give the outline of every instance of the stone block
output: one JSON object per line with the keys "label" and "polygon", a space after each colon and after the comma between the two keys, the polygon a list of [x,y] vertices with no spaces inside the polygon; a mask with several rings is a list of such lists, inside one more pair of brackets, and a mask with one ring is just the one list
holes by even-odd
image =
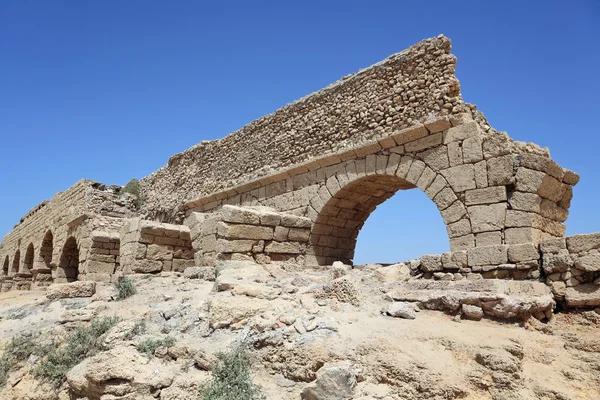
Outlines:
{"label": "stone block", "polygon": [[560,250],[567,249],[566,242],[566,238],[555,238],[551,239],[546,239],[540,243],[540,249],[542,253],[558,253]]}
{"label": "stone block", "polygon": [[596,253],[597,254],[590,254],[576,258],[574,261],[574,266],[578,269],[582,271],[589,272],[596,272],[600,271],[600,254]]}
{"label": "stone block", "polygon": [[541,197],[536,194],[519,192],[513,192],[508,201],[512,210],[525,211],[537,213],[540,213],[540,205],[542,200]]}
{"label": "stone block", "polygon": [[559,180],[547,175],[543,177],[537,193],[542,197],[549,200],[553,202],[558,202],[562,197],[564,193],[564,186]]}
{"label": "stone block", "polygon": [[500,186],[512,184],[515,182],[514,172],[515,158],[513,154],[495,158],[487,159],[488,179],[488,185],[493,186]]}
{"label": "stone block", "polygon": [[563,180],[563,169],[555,162],[549,158],[538,155],[524,153],[519,155],[519,165],[524,167],[543,172],[559,180]]}
{"label": "stone block", "polygon": [[463,150],[460,142],[452,142],[447,145],[448,151],[448,159],[451,167],[463,164]]}
{"label": "stone block", "polygon": [[162,261],[167,260],[171,260],[173,257],[173,252],[172,248],[155,244],[150,244],[152,245],[148,245],[146,253],[146,258],[150,260],[158,260]]}
{"label": "stone block", "polygon": [[405,143],[404,147],[406,152],[417,152],[425,150],[442,144],[443,136],[442,132],[438,132],[410,142]]}
{"label": "stone block", "polygon": [[112,259],[112,262],[105,262],[89,260],[85,263],[86,274],[114,274],[116,266],[115,257],[111,255]]}
{"label": "stone block", "polygon": [[217,234],[222,237],[230,239],[241,239],[264,240],[273,240],[273,228],[268,226],[253,225],[231,224],[220,222],[217,227]]}
{"label": "stone block", "polygon": [[448,153],[446,146],[438,146],[438,147],[425,151],[418,153],[419,158],[423,160],[428,167],[435,171],[439,171],[450,167]]}
{"label": "stone block", "polygon": [[467,211],[462,203],[458,200],[451,205],[447,208],[441,211],[442,218],[445,224],[447,225],[454,222],[458,221],[466,215]]}
{"label": "stone block", "polygon": [[439,210],[443,210],[447,208],[456,201],[459,200],[458,199],[454,192],[450,187],[446,187],[437,194],[433,200],[436,204]]}
{"label": "stone block", "polygon": [[479,137],[471,137],[464,140],[462,145],[463,163],[475,163],[483,160],[482,139]]}
{"label": "stone block", "polygon": [[217,239],[216,250],[219,253],[231,253],[250,252],[257,241],[253,240],[237,240]]}
{"label": "stone block", "polygon": [[489,204],[505,202],[507,200],[506,187],[504,186],[494,186],[490,187],[478,189],[468,190],[465,193],[465,204],[467,205]]}
{"label": "stone block", "polygon": [[475,243],[477,247],[489,246],[498,245],[502,244],[502,235],[501,231],[492,231],[488,232],[483,232],[475,234]]}
{"label": "stone block", "polygon": [[303,228],[310,228],[312,224],[311,218],[304,217],[288,214],[282,214],[281,225],[286,227]]}
{"label": "stone block", "polygon": [[188,268],[196,266],[194,260],[182,259],[173,259],[172,264],[172,270],[175,271],[182,272],[186,270]]}
{"label": "stone block", "polygon": [[242,224],[247,224],[258,225],[260,222],[260,216],[257,211],[241,207],[230,205],[225,205],[221,208],[221,212],[223,221],[228,222]]}
{"label": "stone block", "polygon": [[475,238],[473,234],[467,235],[455,238],[450,238],[450,246],[452,252],[456,252],[466,250],[475,246]]}
{"label": "stone block", "polygon": [[273,238],[278,241],[283,241],[287,240],[290,228],[285,227],[281,226],[276,226],[274,231],[274,235]]}
{"label": "stone block", "polygon": [[537,244],[541,239],[541,231],[534,228],[525,227],[521,228],[509,228],[505,230],[505,244],[511,244],[532,243]]}
{"label": "stone block", "polygon": [[301,228],[290,228],[288,235],[289,240],[300,242],[307,242],[309,239],[310,235],[310,231],[309,229]]}
{"label": "stone block", "polygon": [[566,238],[567,248],[572,254],[576,254],[589,251],[593,249],[600,249],[600,232],[597,233],[587,234],[574,235]]}
{"label": "stone block", "polygon": [[398,145],[406,144],[404,143],[410,142],[423,137],[427,136],[429,132],[428,132],[427,128],[423,125],[417,125],[404,129],[394,133],[392,137]]}
{"label": "stone block", "polygon": [[131,267],[131,271],[138,273],[153,273],[162,271],[163,267],[162,261],[154,260],[134,260],[133,264]]}
{"label": "stone block", "polygon": [[543,180],[547,175],[543,172],[538,171],[526,168],[521,167],[517,169],[515,177],[515,190],[522,192],[537,193],[542,185]]}
{"label": "stone block", "polygon": [[590,284],[584,284],[576,287],[572,287],[566,288],[565,293],[565,300],[568,307],[596,307],[600,306],[600,285]]}
{"label": "stone block", "polygon": [[277,242],[273,241],[265,246],[265,252],[269,253],[288,254],[300,254],[302,251],[300,244],[295,242]]}
{"label": "stone block", "polygon": [[110,283],[111,281],[112,274],[106,273],[87,273],[85,276],[85,280],[88,281],[99,282],[106,283]]}
{"label": "stone block", "polygon": [[522,262],[532,260],[536,260],[540,258],[539,252],[536,247],[531,243],[525,243],[523,244],[513,245],[509,246],[508,251],[508,258],[510,262]]}
{"label": "stone block", "polygon": [[463,236],[472,233],[470,220],[466,219],[462,219],[454,223],[447,225],[446,229],[450,238]]}
{"label": "stone block", "polygon": [[477,123],[473,121],[460,125],[453,127],[448,129],[443,143],[447,144],[452,142],[461,141],[471,137],[479,135],[479,129]]}
{"label": "stone block", "polygon": [[438,254],[436,255],[424,255],[420,257],[421,267],[424,272],[435,272],[443,270],[442,263],[442,256]]}
{"label": "stone block", "polygon": [[490,246],[473,248],[468,250],[468,266],[487,266],[505,264],[508,260],[508,250],[506,245],[497,245],[495,246]]}
{"label": "stone block", "polygon": [[420,177],[425,168],[425,163],[419,160],[413,160],[413,161],[407,174],[405,179],[409,182],[415,185]]}
{"label": "stone block", "polygon": [[396,171],[396,176],[397,176],[404,179],[409,171],[410,168],[413,161],[413,157],[406,155],[408,156],[403,156],[400,162]]}
{"label": "stone block", "polygon": [[542,199],[540,203],[540,213],[542,216],[558,222],[565,222],[568,216],[568,211],[560,207],[555,203],[551,201],[546,199]]}
{"label": "stone block", "polygon": [[472,164],[462,165],[453,167],[440,171],[441,173],[446,179],[454,191],[458,193],[467,190],[476,188],[474,172],[474,168]]}
{"label": "stone block", "polygon": [[477,188],[483,188],[488,186],[487,161],[481,161],[475,164],[474,163],[474,168],[475,180]]}
{"label": "stone block", "polygon": [[507,204],[505,203],[498,203],[496,204],[471,206],[467,207],[468,212],[470,216],[472,228],[474,233],[499,230],[504,228]]}
{"label": "stone block", "polygon": [[579,182],[580,176],[576,173],[570,170],[566,169],[564,169],[563,182],[569,185],[574,186]]}
{"label": "stone block", "polygon": [[459,269],[468,267],[467,251],[459,251],[457,252],[451,252],[443,253],[441,258],[442,264],[443,269]]}
{"label": "stone block", "polygon": [[424,125],[430,133],[442,132],[452,127],[450,122],[447,117],[437,117],[435,118],[429,118],[424,121]]}

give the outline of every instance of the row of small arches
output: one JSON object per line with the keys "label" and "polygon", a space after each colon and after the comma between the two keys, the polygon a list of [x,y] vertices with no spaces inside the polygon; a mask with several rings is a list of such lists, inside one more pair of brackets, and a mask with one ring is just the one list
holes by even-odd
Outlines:
{"label": "row of small arches", "polygon": [[77,240],[72,236],[68,237],[62,249],[60,259],[58,265],[54,265],[52,262],[54,247],[54,236],[50,230],[46,232],[41,244],[40,249],[37,255],[37,263],[35,248],[32,242],[28,246],[21,266],[21,250],[17,248],[11,262],[9,255],[5,257],[1,273],[2,278],[17,276],[35,281],[38,276],[52,274],[57,276],[52,276],[52,281],[56,278],[63,282],[69,282],[77,280],[79,261],[79,250]]}

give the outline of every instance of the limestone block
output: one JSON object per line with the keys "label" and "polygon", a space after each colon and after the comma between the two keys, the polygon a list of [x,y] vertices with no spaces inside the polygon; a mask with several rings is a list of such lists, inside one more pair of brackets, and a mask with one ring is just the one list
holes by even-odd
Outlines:
{"label": "limestone block", "polygon": [[85,281],[101,282],[105,283],[109,283],[111,282],[112,274],[108,273],[87,273],[85,276]]}
{"label": "limestone block", "polygon": [[600,249],[600,232],[597,233],[587,234],[574,235],[566,238],[567,248],[572,254],[576,254],[589,251],[593,249]]}
{"label": "limestone block", "polygon": [[474,233],[499,230],[504,228],[507,204],[505,203],[498,203],[496,204],[471,206],[467,207],[468,212],[471,218],[471,224]]}
{"label": "limestone block", "polygon": [[116,264],[113,256],[111,257],[113,258],[112,262],[105,262],[89,260],[86,263],[86,273],[89,274],[95,273],[96,274],[112,274],[115,272]]}
{"label": "limestone block", "polygon": [[406,180],[411,183],[416,185],[417,182],[425,168],[425,163],[419,160],[414,160],[412,163],[410,168],[406,176]]}
{"label": "limestone block", "polygon": [[463,150],[460,142],[452,142],[447,145],[448,151],[448,158],[450,165],[448,166],[455,166],[463,164]]}
{"label": "limestone block", "polygon": [[421,151],[418,155],[420,159],[424,161],[426,165],[435,171],[439,171],[450,167],[448,152],[446,146],[439,146],[422,152]]}
{"label": "limestone block", "polygon": [[566,221],[568,215],[568,211],[560,207],[555,203],[551,201],[546,199],[542,199],[540,203],[540,214],[544,217],[548,218],[555,221],[562,222]]}
{"label": "limestone block", "polygon": [[532,260],[536,260],[540,258],[539,252],[536,247],[531,243],[523,243],[525,244],[512,245],[508,247],[508,258],[510,262],[522,262]]}
{"label": "limestone block", "polygon": [[424,255],[420,257],[421,267],[424,272],[435,272],[443,270],[442,263],[442,259],[441,255],[437,254],[438,255]]}
{"label": "limestone block", "polygon": [[275,226],[279,224],[281,220],[281,215],[278,213],[274,211],[266,210],[260,210],[259,219],[260,217],[260,224],[262,225],[271,226]]}
{"label": "limestone block", "polygon": [[253,240],[237,240],[217,239],[216,250],[219,253],[229,253],[250,252],[257,241]]}
{"label": "limestone block", "polygon": [[395,175],[397,169],[399,164],[402,157],[400,155],[396,154],[391,154],[389,157],[387,166],[385,172],[385,174],[390,175]]}
{"label": "limestone block", "polygon": [[527,211],[536,213],[540,213],[540,205],[542,200],[537,194],[518,192],[513,192],[508,201],[510,205],[512,210]]}
{"label": "limestone block", "polygon": [[376,173],[377,167],[377,155],[373,154],[369,154],[366,158],[365,163],[365,171],[366,175],[371,175]]}
{"label": "limestone block", "polygon": [[233,224],[221,222],[217,226],[217,232],[219,236],[230,239],[241,239],[264,240],[273,240],[273,228],[269,226]]}
{"label": "limestone block", "polygon": [[591,254],[576,258],[574,262],[574,266],[578,269],[587,272],[595,272],[600,271],[600,254],[596,253],[597,254]]}
{"label": "limestone block", "polygon": [[257,211],[241,207],[230,205],[225,205],[221,208],[221,212],[223,221],[228,222],[242,224],[247,224],[258,225],[260,222],[260,216]]}
{"label": "limestone block", "polygon": [[525,153],[519,155],[519,165],[524,167],[543,172],[559,180],[563,180],[563,169],[555,162],[549,158],[538,155]]}
{"label": "limestone block", "polygon": [[443,138],[443,132],[438,132],[410,142],[404,143],[405,151],[408,152],[416,152],[425,150],[442,144]]}
{"label": "limestone block", "polygon": [[74,282],[61,284],[54,284],[47,287],[46,297],[49,299],[70,298],[83,297],[89,297],[93,296],[96,290],[96,283],[92,281],[78,281]]}
{"label": "limestone block", "polygon": [[483,160],[482,139],[476,136],[477,137],[471,137],[464,140],[462,146],[462,150],[464,163],[475,163]]}
{"label": "limestone block", "polygon": [[138,273],[153,273],[162,271],[163,267],[163,262],[156,260],[134,260],[133,264],[131,267],[131,271]]}
{"label": "limestone block", "polygon": [[440,172],[446,179],[455,192],[463,192],[463,191],[476,188],[474,172],[474,168],[472,164],[467,164],[449,168]]}
{"label": "limestone block", "polygon": [[483,188],[488,186],[487,161],[481,161],[475,164],[474,163],[474,168],[475,180],[477,188]]}
{"label": "limestone block", "polygon": [[511,152],[512,145],[512,141],[505,132],[495,132],[494,134],[488,135],[484,138],[483,149],[485,159],[489,159],[498,157],[506,155]]}
{"label": "limestone block", "polygon": [[462,219],[458,221],[447,226],[447,231],[450,238],[463,236],[472,233],[470,220],[466,219]]}
{"label": "limestone block", "polygon": [[426,195],[431,199],[433,200],[438,193],[445,187],[447,186],[447,181],[441,175],[437,175],[434,180],[425,191]]}
{"label": "limestone block", "polygon": [[441,258],[442,264],[443,269],[459,269],[468,267],[467,251],[459,251],[457,252],[451,252],[443,253]]}
{"label": "limestone block", "polygon": [[439,210],[443,210],[447,208],[457,200],[457,198],[454,192],[450,187],[446,187],[437,194],[433,200],[436,204]]}
{"label": "limestone block", "polygon": [[573,197],[573,190],[571,186],[564,184],[562,184],[562,189],[561,189],[563,193],[561,198],[560,199],[557,204],[560,207],[564,209],[569,209],[571,205],[571,201]]}
{"label": "limestone block", "polygon": [[540,250],[544,253],[558,253],[560,250],[567,249],[566,242],[566,238],[554,238],[552,239],[547,239],[541,242],[540,246]]}
{"label": "limestone block", "polygon": [[446,144],[453,142],[460,141],[464,140],[470,137],[477,136],[479,135],[479,129],[477,123],[473,121],[457,126],[448,129],[444,142]]}
{"label": "limestone block", "polygon": [[310,235],[310,231],[309,229],[299,228],[290,228],[288,235],[289,240],[300,242],[307,242],[309,239]]}
{"label": "limestone block", "polygon": [[478,189],[468,190],[465,193],[465,205],[489,204],[505,202],[507,199],[506,190],[506,186],[494,186],[490,187]]}
{"label": "limestone block", "polygon": [[554,202],[558,202],[562,197],[564,193],[564,185],[558,180],[550,176],[546,175],[543,178],[540,186],[537,193],[541,196]]}
{"label": "limestone block", "polygon": [[429,187],[434,180],[437,175],[431,168],[427,167],[426,166],[416,184],[417,187],[424,191]]}
{"label": "limestone block", "polygon": [[521,167],[517,169],[515,177],[515,190],[522,192],[537,193],[541,186],[544,179],[547,175],[543,172],[538,171],[526,168]]}
{"label": "limestone block", "polygon": [[445,224],[449,224],[455,222],[459,220],[466,215],[467,211],[463,204],[458,200],[454,202],[454,203],[444,210],[441,211],[442,218]]}
{"label": "limestone block", "polygon": [[442,132],[452,127],[452,126],[447,117],[438,117],[436,118],[429,118],[423,122],[425,126],[430,133]]}
{"label": "limestone block", "polygon": [[146,254],[146,258],[150,260],[171,260],[173,257],[173,253],[172,248],[155,244],[152,244],[148,246]]}
{"label": "limestone block", "polygon": [[579,182],[580,176],[576,173],[570,170],[566,169],[564,169],[563,182],[569,185],[574,186]]}
{"label": "limestone block", "polygon": [[300,254],[302,251],[300,244],[295,242],[279,242],[273,241],[265,246],[265,252],[269,253],[290,254]]}
{"label": "limestone block", "polygon": [[508,260],[508,250],[506,245],[498,245],[494,246],[478,247],[468,250],[468,266],[484,266],[505,264]]}
{"label": "limestone block", "polygon": [[534,213],[509,209],[506,213],[506,217],[505,226],[508,227],[532,227],[534,224],[534,220],[538,215]]}
{"label": "limestone block", "polygon": [[283,241],[287,240],[288,236],[288,231],[289,233],[290,228],[285,227],[281,226],[276,226],[274,232],[274,239],[278,241]]}
{"label": "limestone block", "polygon": [[600,285],[590,284],[585,284],[575,287],[570,287],[565,290],[565,297],[566,303],[568,307],[596,307],[600,306]]}
{"label": "limestone block", "polygon": [[288,214],[283,214],[281,220],[281,225],[286,227],[301,228],[309,228],[312,226],[312,222],[310,218],[304,217]]}
{"label": "limestone block", "polygon": [[534,228],[522,227],[524,228],[509,228],[505,230],[505,243],[508,244],[533,243],[538,243],[541,238],[541,231]]}
{"label": "limestone block", "polygon": [[493,186],[500,186],[512,184],[515,182],[514,171],[515,159],[515,155],[507,155],[502,157],[492,158],[487,160],[488,178],[488,185]]}
{"label": "limestone block", "polygon": [[488,246],[498,245],[502,244],[502,235],[501,231],[493,231],[489,232],[483,232],[475,234],[475,243],[477,247]]}
{"label": "limestone block", "polygon": [[409,171],[410,168],[413,161],[413,157],[409,156],[403,156],[400,162],[396,171],[396,176],[397,176],[404,179]]}
{"label": "limestone block", "polygon": [[421,125],[417,125],[404,129],[394,133],[392,137],[398,145],[402,145],[408,142],[410,142],[423,137],[427,136],[429,132],[428,131],[425,126]]}

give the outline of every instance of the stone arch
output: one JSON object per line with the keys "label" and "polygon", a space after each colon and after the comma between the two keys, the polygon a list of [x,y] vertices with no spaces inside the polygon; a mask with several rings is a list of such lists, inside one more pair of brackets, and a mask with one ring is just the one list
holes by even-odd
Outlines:
{"label": "stone arch", "polygon": [[15,275],[19,272],[20,256],[20,251],[18,248],[15,253],[15,255],[13,259],[11,271],[11,275]]}
{"label": "stone arch", "polygon": [[9,274],[9,268],[10,262],[8,254],[5,258],[4,265],[3,263],[2,275],[4,276],[8,276]]}
{"label": "stone arch", "polygon": [[23,267],[21,271],[22,274],[29,274],[33,268],[34,264],[34,247],[33,243],[30,243],[27,248],[24,260]]}
{"label": "stone arch", "polygon": [[40,247],[39,256],[39,265],[38,269],[47,268],[45,269],[50,269],[51,267],[53,252],[53,245],[54,240],[52,231],[48,230],[45,234]]}
{"label": "stone arch", "polygon": [[336,260],[351,264],[358,234],[364,223],[377,206],[394,195],[399,190],[419,188],[435,203],[447,228],[449,238],[455,235],[456,226],[458,222],[461,236],[471,234],[471,226],[464,204],[456,195],[444,177],[421,160],[411,155],[401,155],[393,153],[372,155],[350,162],[329,177],[319,191],[318,199],[310,203],[315,216],[310,239],[311,248],[319,265],[330,264]]}
{"label": "stone arch", "polygon": [[79,249],[77,241],[73,235],[67,238],[62,250],[58,268],[57,267],[55,282],[72,282],[77,280],[79,272]]}

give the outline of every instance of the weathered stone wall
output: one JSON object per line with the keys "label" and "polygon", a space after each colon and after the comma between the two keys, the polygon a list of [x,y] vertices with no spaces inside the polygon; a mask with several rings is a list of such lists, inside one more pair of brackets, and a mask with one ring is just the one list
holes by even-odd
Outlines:
{"label": "weathered stone wall", "polygon": [[306,259],[308,265],[330,264],[338,260],[351,264],[358,234],[364,223],[377,206],[400,190],[419,188],[435,203],[446,226],[452,251],[465,250],[476,247],[499,246],[523,243],[537,243],[546,238],[564,236],[566,219],[572,195],[572,186],[578,182],[578,176],[555,163],[534,146],[513,142],[505,136],[494,131],[485,133],[480,124],[465,115],[461,119],[437,118],[395,132],[391,135],[348,148],[341,152],[320,157],[253,182],[186,203],[187,213],[217,211],[225,204],[241,206],[268,206],[280,211],[308,217],[312,222],[310,242]]}
{"label": "weathered stone wall", "polygon": [[221,208],[219,213],[209,214],[193,213],[185,222],[190,228],[193,247],[196,249],[196,264],[200,266],[213,266],[216,260],[251,260],[262,264],[279,263],[287,263],[295,265],[304,265],[312,221],[307,218],[291,214],[277,212],[271,208],[261,207],[239,207],[227,205]]}
{"label": "weathered stone wall", "polygon": [[120,230],[120,263],[117,267],[118,274],[145,273],[155,273],[163,271],[176,271],[183,272],[186,268],[194,266],[194,253],[191,246],[190,229],[184,225],[175,225],[137,219],[128,221]]}
{"label": "weathered stone wall", "polygon": [[170,158],[168,165],[140,181],[150,216],[173,218],[179,206],[186,201],[206,196],[256,179],[292,165],[310,161],[315,156],[339,151],[374,138],[385,136],[431,116],[462,112],[466,110],[461,97],[458,82],[454,75],[456,60],[450,53],[451,45],[449,38],[441,36],[423,41],[400,53],[394,55],[379,63],[335,83],[252,123],[220,140],[201,143],[184,152]]}
{"label": "weathered stone wall", "polygon": [[66,278],[61,262],[70,263],[63,256],[65,245],[70,237],[76,244],[77,266],[81,275],[80,279],[86,279],[84,266],[93,241],[90,235],[94,230],[117,231],[124,222],[123,217],[136,215],[129,198],[118,196],[101,184],[86,180],[81,180],[64,192],[57,193],[50,201],[45,201],[28,213],[3,240],[0,246],[0,256],[4,263],[8,263],[10,267],[1,271],[2,290],[7,290],[13,287],[13,280],[16,287],[28,288],[32,283],[37,286],[45,286],[52,280],[65,281],[73,277]]}

